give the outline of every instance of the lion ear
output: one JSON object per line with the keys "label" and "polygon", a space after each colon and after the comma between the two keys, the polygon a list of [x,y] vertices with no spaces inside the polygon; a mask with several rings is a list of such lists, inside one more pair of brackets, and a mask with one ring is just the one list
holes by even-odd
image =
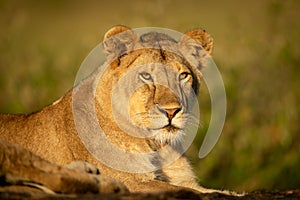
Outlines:
{"label": "lion ear", "polygon": [[210,55],[211,55],[213,47],[213,39],[205,30],[199,29],[194,29],[196,30],[192,30],[185,33],[185,36],[190,38],[192,39],[204,48],[205,51]]}
{"label": "lion ear", "polygon": [[187,32],[184,34],[179,43],[180,47],[179,47],[181,52],[186,59],[194,66],[200,70],[205,66],[205,58],[210,56],[212,52],[213,44],[213,40],[211,36],[204,30],[200,29],[196,29]]}
{"label": "lion ear", "polygon": [[104,38],[103,44],[104,52],[109,56],[119,57],[124,54],[132,50],[137,39],[137,35],[129,28],[128,27],[119,25],[120,26],[115,26],[108,30],[105,35]]}

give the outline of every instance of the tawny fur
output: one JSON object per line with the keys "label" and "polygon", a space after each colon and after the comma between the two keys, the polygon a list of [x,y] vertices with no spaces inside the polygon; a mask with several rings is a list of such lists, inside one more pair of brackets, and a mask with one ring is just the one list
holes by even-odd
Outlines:
{"label": "tawny fur", "polygon": [[[72,106],[72,94],[77,92],[82,97],[93,95],[93,86],[96,92],[95,97],[97,118],[108,139],[117,146],[127,151],[138,152],[154,152],[167,145],[170,140],[168,130],[163,127],[158,131],[160,135],[158,139],[137,138],[123,132],[116,123],[112,114],[111,94],[113,87],[127,71],[139,66],[151,63],[163,63],[177,73],[187,72],[189,76],[186,81],[197,93],[203,65],[203,58],[211,53],[212,47],[212,40],[208,33],[199,29],[187,32],[187,36],[196,39],[192,43],[174,42],[172,38],[163,34],[151,33],[143,36],[144,47],[147,47],[147,41],[151,42],[153,39],[160,40],[168,48],[172,49],[174,45],[181,45],[183,49],[190,57],[185,59],[171,52],[154,49],[141,48],[131,52],[132,48],[140,45],[140,40],[129,28],[122,26],[117,26],[108,31],[105,36],[104,48],[108,56],[108,60],[115,56],[117,59],[113,61],[95,87],[96,75],[92,75],[77,86],[65,94],[62,98],[38,112],[27,115],[0,115],[0,139],[18,144],[51,162],[61,165],[65,165],[73,161],[80,160],[96,165],[104,175],[111,177],[124,183],[132,192],[165,190],[170,189],[176,190],[182,187],[189,188],[203,192],[215,192],[215,190],[206,189],[198,185],[191,167],[187,159],[183,156],[168,166],[154,172],[144,173],[129,173],[116,170],[106,166],[92,156],[82,143],[75,127]],[[157,115],[158,121],[149,120],[149,107],[158,104],[165,109],[181,106],[178,97],[167,88],[156,86],[155,90],[150,86],[138,88],[129,99],[130,116],[134,124],[143,128],[155,127],[166,120],[162,113]],[[174,119],[178,126],[183,126],[184,113],[179,112]],[[153,76],[159,75],[155,67],[150,67]],[[190,48],[195,42],[203,46],[203,48]],[[122,56],[123,51],[121,48],[125,48],[130,52]],[[125,31],[126,35],[118,38],[117,34]],[[83,106],[82,117],[88,115]],[[177,151],[172,151],[169,156],[178,155]],[[116,35],[116,39],[112,41],[108,40]],[[113,49],[116,45],[121,47],[117,49]],[[172,83],[178,80],[167,80]],[[114,155],[106,155],[113,159]],[[122,105],[117,105],[120,110]],[[142,102],[142,98],[147,99]],[[184,37],[181,42],[185,41]]]}

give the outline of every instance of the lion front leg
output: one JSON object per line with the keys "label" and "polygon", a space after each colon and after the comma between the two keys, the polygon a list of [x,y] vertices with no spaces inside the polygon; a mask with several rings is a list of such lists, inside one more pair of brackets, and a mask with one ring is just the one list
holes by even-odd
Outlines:
{"label": "lion front leg", "polygon": [[211,189],[200,186],[197,182],[193,171],[186,157],[180,157],[180,158],[167,167],[163,169],[163,171],[169,178],[169,180],[170,184],[171,184],[188,188],[190,188],[199,192],[204,193],[222,193],[220,194],[239,196],[243,195],[244,194],[239,194],[235,192],[231,191],[223,190]]}
{"label": "lion front leg", "polygon": [[24,186],[33,187],[40,189],[47,193],[77,194],[92,193],[111,193],[128,192],[127,188],[122,184],[108,177],[100,175],[94,175],[66,168],[61,166],[55,165],[45,160],[23,148],[0,140],[0,172],[1,176],[5,181],[1,184],[4,186],[20,185]]}

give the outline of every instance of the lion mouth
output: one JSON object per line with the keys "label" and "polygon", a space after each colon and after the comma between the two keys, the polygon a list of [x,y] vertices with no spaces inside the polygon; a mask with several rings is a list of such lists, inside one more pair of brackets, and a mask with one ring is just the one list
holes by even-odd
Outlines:
{"label": "lion mouth", "polygon": [[162,128],[163,129],[171,133],[175,133],[179,131],[180,129],[179,128],[172,125],[167,125]]}
{"label": "lion mouth", "polygon": [[169,125],[171,124],[167,125],[166,125],[162,127],[154,129],[152,130],[160,131],[158,130],[163,130],[170,133],[175,133],[179,131],[181,129],[177,127],[176,127],[173,125]]}

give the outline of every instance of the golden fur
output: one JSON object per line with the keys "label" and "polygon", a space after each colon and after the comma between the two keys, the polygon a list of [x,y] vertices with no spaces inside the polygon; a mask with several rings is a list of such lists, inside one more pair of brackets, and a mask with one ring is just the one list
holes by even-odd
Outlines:
{"label": "golden fur", "polygon": [[[204,58],[212,52],[212,39],[207,32],[199,29],[190,31],[178,42],[166,35],[152,32],[144,35],[139,38],[135,33],[125,26],[116,26],[109,30],[104,36],[104,49],[107,55],[107,60],[111,61],[110,66],[104,73],[100,80],[95,84],[96,76],[92,75],[67,93],[62,98],[38,112],[27,115],[0,115],[0,139],[18,144],[47,160],[60,165],[65,165],[76,160],[82,160],[96,165],[104,175],[109,176],[122,182],[132,191],[153,191],[169,189],[177,189],[181,187],[191,188],[203,192],[212,192],[216,191],[203,188],[196,183],[194,174],[186,158],[182,156],[171,164],[154,172],[140,173],[130,173],[116,170],[106,166],[93,157],[83,144],[78,135],[74,120],[72,105],[72,94],[77,92],[82,97],[92,95],[94,86],[96,91],[94,96],[96,113],[98,121],[107,138],[114,144],[126,151],[141,153],[155,152],[174,141],[179,143],[183,128],[188,124],[189,116],[184,99],[193,92],[198,93],[202,68],[205,62]],[[147,138],[134,137],[121,130],[113,115],[113,107],[122,110],[125,102],[112,102],[111,97],[114,87],[129,70],[133,70],[133,77],[127,85],[142,84],[138,87],[129,96],[125,88],[115,91],[118,98],[127,100],[130,119],[133,125],[154,135]],[[166,49],[145,48],[156,41]],[[181,56],[167,49],[177,48],[180,46],[185,55]],[[81,110],[83,119],[88,114],[83,106]],[[181,154],[174,150],[170,155],[177,155]],[[160,68],[154,63],[161,63],[164,67]],[[134,73],[135,68],[145,70]],[[164,159],[158,161],[163,166]],[[148,66],[145,68],[137,68],[140,66]],[[114,155],[106,155],[112,159]],[[156,85],[156,80],[161,81]]]}

